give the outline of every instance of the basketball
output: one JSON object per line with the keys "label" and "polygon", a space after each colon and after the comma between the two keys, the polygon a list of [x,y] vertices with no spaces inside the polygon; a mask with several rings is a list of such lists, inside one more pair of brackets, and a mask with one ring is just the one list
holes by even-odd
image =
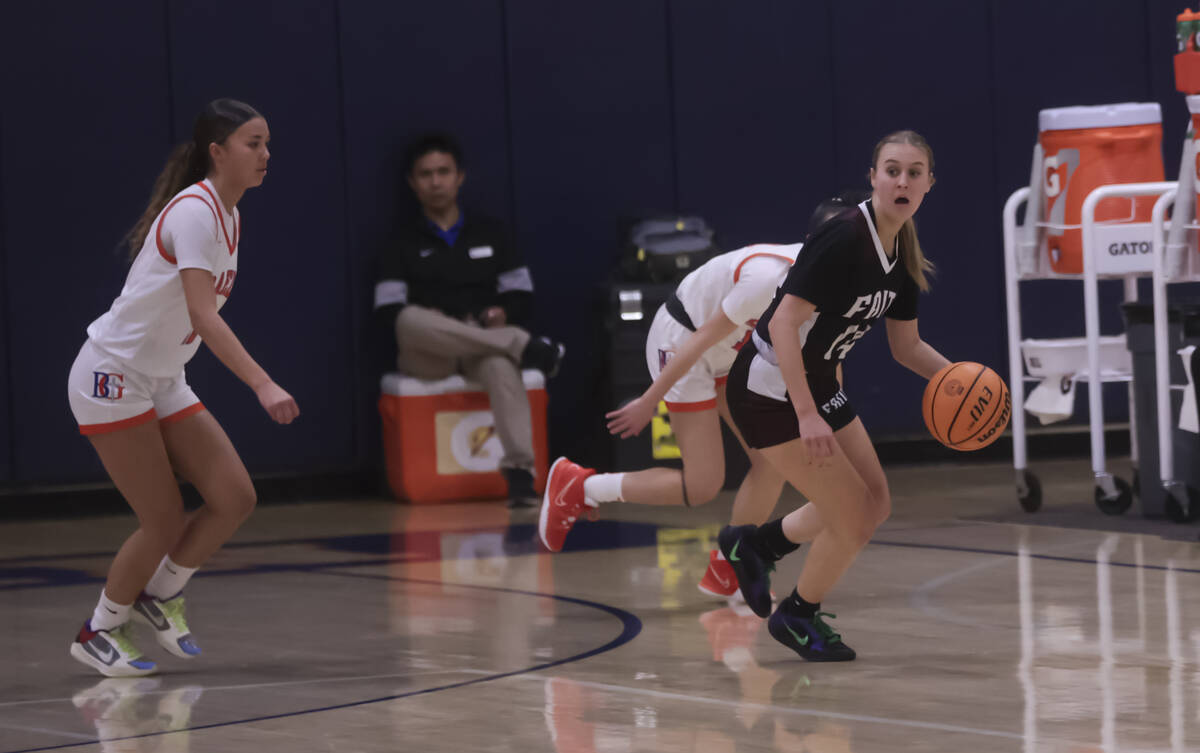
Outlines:
{"label": "basketball", "polygon": [[1008,424],[1011,414],[1011,396],[1006,384],[996,372],[981,364],[973,362],[957,362],[944,367],[928,383],[923,396],[923,414],[926,425],[932,435],[945,446],[959,451],[973,451],[988,446],[1000,436]]}

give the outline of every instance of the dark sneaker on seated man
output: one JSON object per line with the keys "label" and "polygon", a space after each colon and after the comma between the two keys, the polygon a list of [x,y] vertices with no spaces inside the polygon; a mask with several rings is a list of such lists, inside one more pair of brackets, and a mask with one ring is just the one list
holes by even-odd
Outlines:
{"label": "dark sneaker on seated man", "polygon": [[532,474],[529,470],[518,468],[502,468],[502,472],[508,484],[509,496],[508,508],[513,509],[525,509],[539,507],[542,498],[534,491]]}
{"label": "dark sneaker on seated man", "polygon": [[542,371],[546,378],[552,378],[556,376],[560,369],[565,352],[565,345],[544,336],[531,337],[522,354],[521,363],[521,368],[533,368]]}

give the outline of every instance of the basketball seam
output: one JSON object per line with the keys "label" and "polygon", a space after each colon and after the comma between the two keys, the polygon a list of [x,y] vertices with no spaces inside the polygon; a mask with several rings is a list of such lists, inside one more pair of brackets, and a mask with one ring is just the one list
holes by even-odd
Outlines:
{"label": "basketball seam", "polygon": [[[958,364],[953,364],[944,373],[933,391],[929,407],[930,422],[932,433],[937,440],[943,441],[937,429],[937,412],[935,408],[937,400],[937,395],[948,376],[957,368]],[[948,434],[945,441],[949,439]]]}
{"label": "basketball seam", "polygon": [[[955,424],[961,412],[963,406],[966,402],[966,399],[962,399],[950,423],[947,433],[947,440],[952,447],[956,447],[959,443],[958,441],[953,441],[950,435],[950,431]],[[983,374],[987,367],[982,367],[969,387],[965,390],[965,394],[969,396]]]}

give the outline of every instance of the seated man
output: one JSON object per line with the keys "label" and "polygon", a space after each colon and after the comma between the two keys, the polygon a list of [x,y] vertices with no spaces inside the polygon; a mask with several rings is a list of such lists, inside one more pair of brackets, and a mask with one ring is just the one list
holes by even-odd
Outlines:
{"label": "seated man", "polygon": [[552,378],[559,369],[565,347],[544,337],[532,337],[523,327],[530,314],[533,286],[529,270],[500,222],[460,209],[457,197],[465,176],[460,147],[446,134],[427,134],[411,144],[405,156],[406,177],[420,204],[421,212],[401,227],[394,244],[380,255],[374,298],[374,309],[394,324],[400,371],[416,378],[441,379],[457,373],[482,384],[487,391],[503,451],[501,467],[509,486],[510,507],[536,507],[540,501],[533,488],[534,459],[530,408],[520,372],[522,368],[537,368]]}

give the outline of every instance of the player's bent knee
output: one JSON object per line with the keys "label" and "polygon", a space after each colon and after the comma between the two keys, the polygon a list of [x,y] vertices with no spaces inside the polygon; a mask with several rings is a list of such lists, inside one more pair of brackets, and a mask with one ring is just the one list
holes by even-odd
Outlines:
{"label": "player's bent knee", "polygon": [[877,519],[869,492],[865,487],[846,499],[844,513],[831,523],[831,530],[846,546],[857,550],[863,548],[873,536],[877,525]]}
{"label": "player's bent knee", "polygon": [[240,490],[234,499],[233,504],[234,513],[238,516],[240,520],[244,520],[251,515],[257,504],[257,495],[253,487],[244,490]]}
{"label": "player's bent knee", "polygon": [[155,511],[151,513],[138,515],[139,524],[144,536],[156,546],[166,551],[173,547],[183,534],[186,524],[186,519],[182,506],[178,509],[166,511]]}
{"label": "player's bent knee", "polygon": [[688,474],[685,468],[684,479],[686,499],[689,506],[697,506],[705,504],[713,500],[721,490],[724,479],[710,472],[704,473],[699,472]]}
{"label": "player's bent knee", "polygon": [[890,495],[886,491],[882,492],[877,492],[871,496],[871,508],[875,526],[882,525],[890,517],[892,510],[892,503]]}
{"label": "player's bent knee", "polygon": [[222,516],[235,520],[239,523],[248,518],[256,506],[257,502],[257,495],[252,485],[245,485],[225,490],[219,496],[215,495],[213,499],[206,499],[206,503],[213,511]]}

